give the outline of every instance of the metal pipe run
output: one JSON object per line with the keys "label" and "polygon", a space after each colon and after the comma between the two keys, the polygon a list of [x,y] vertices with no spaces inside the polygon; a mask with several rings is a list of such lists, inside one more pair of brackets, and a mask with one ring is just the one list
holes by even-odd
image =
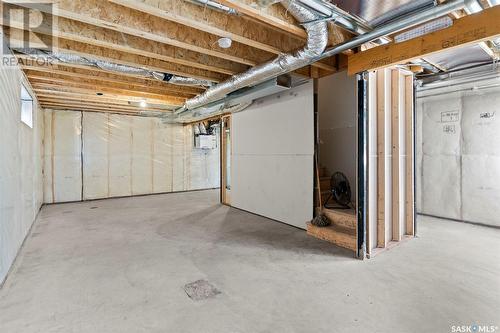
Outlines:
{"label": "metal pipe run", "polygon": [[337,45],[328,49],[321,55],[315,58],[313,62],[329,57],[360,46],[361,45],[373,41],[377,39],[423,23],[440,17],[464,8],[467,0],[453,0],[449,2],[441,5],[439,5],[415,14],[410,15],[394,21],[388,24],[371,31],[355,37],[348,41]]}

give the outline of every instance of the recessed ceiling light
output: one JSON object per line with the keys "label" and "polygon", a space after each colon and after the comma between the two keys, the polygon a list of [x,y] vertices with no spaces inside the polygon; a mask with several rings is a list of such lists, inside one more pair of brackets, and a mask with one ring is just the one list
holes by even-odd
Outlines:
{"label": "recessed ceiling light", "polygon": [[140,104],[139,102],[140,107],[144,108],[147,107],[147,102],[145,101],[140,101]]}
{"label": "recessed ceiling light", "polygon": [[218,43],[219,47],[223,48],[224,49],[230,48],[232,45],[232,39],[225,37],[218,39]]}

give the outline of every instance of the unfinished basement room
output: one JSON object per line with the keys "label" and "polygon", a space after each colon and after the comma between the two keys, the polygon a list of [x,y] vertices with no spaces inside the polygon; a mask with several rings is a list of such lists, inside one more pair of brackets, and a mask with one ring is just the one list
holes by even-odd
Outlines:
{"label": "unfinished basement room", "polygon": [[1,35],[0,94],[0,333],[135,333],[142,332],[209,333],[422,333],[500,333],[500,0],[0,0]]}

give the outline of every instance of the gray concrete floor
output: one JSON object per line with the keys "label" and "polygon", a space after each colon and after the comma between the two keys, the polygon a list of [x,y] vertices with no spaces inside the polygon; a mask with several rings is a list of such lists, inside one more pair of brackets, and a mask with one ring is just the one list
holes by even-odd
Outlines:
{"label": "gray concrete floor", "polygon": [[[0,332],[121,332],[399,332],[451,332],[451,326],[479,324],[500,326],[500,230],[421,217],[419,223],[419,237],[367,261],[356,261],[349,252],[338,249],[325,242],[310,238],[303,231],[244,212],[219,205],[217,191],[198,192],[58,205],[44,207],[0,295]],[[183,285],[201,279],[207,280],[223,292],[214,298],[196,302],[187,297]]]}

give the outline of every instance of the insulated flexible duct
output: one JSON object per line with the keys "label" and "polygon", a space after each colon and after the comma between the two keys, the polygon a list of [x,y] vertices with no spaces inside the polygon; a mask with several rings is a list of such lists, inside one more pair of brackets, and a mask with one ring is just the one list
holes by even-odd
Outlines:
{"label": "insulated flexible duct", "polygon": [[[222,99],[230,93],[245,87],[252,86],[278,76],[295,70],[311,64],[311,60],[321,55],[327,46],[328,38],[328,30],[326,22],[315,22],[303,25],[308,35],[306,46],[292,54],[282,54],[272,61],[262,64],[252,68],[246,72],[235,75],[229,79],[210,88],[203,93],[187,101],[183,107],[175,113],[180,113],[200,107],[212,102]],[[298,3],[292,0],[286,0],[282,2],[291,14],[300,22],[315,21],[313,20],[321,18],[310,10],[303,7]]]}
{"label": "insulated flexible duct", "polygon": [[59,62],[73,64],[95,67],[108,71],[122,74],[126,74],[140,76],[168,82],[175,85],[194,86],[209,87],[214,84],[210,81],[179,76],[171,74],[148,70],[143,68],[128,66],[95,59],[89,58],[67,53],[50,52],[38,49],[26,48],[28,49],[13,49],[16,51],[36,58],[47,59],[53,59]]}

